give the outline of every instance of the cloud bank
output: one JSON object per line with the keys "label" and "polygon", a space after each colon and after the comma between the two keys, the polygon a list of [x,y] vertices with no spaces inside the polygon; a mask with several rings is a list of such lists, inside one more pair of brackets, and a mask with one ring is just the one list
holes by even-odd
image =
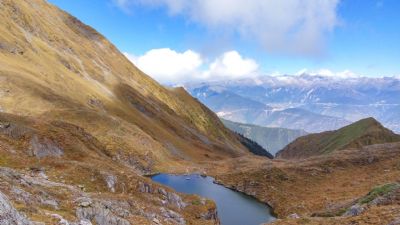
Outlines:
{"label": "cloud bank", "polygon": [[[235,79],[254,77],[266,75],[273,76],[284,76],[285,74],[278,71],[269,74],[265,74],[260,71],[260,65],[253,59],[244,57],[238,52],[233,50],[225,52],[212,60],[204,58],[198,53],[192,50],[188,50],[180,52],[168,48],[152,49],[140,56],[136,56],[128,53],[123,54],[141,70],[159,82],[165,84],[176,84],[188,82],[199,81],[236,80]],[[361,76],[349,70],[339,71],[334,71],[327,69],[310,70],[305,68],[291,75],[298,76],[305,74],[313,76],[320,76],[336,78],[354,78]]]}
{"label": "cloud bank", "polygon": [[160,49],[153,49],[140,56],[135,56],[128,53],[124,53],[126,57],[134,63],[138,68],[158,81],[165,84],[174,84],[183,82],[205,80],[235,79],[257,75],[259,66],[254,59],[245,58],[236,51],[229,51],[222,54],[210,62],[202,57],[199,53],[191,50],[187,50],[183,52],[178,52],[165,47]]}
{"label": "cloud bank", "polygon": [[188,20],[206,27],[210,29],[222,30],[226,30],[234,34],[238,34],[243,38],[257,43],[270,52],[309,55],[317,55],[322,53],[324,48],[325,40],[338,24],[337,7],[340,0],[232,0],[113,0],[119,7],[125,10],[132,7],[145,6],[166,9],[171,16],[182,16]]}
{"label": "cloud bank", "polygon": [[175,82],[183,80],[190,77],[191,79],[198,74],[199,67],[203,64],[203,60],[199,54],[191,50],[186,51],[181,53],[175,51],[168,48],[164,48],[160,49],[153,49],[145,53],[144,55],[137,57],[128,53],[124,53],[127,58],[131,60],[137,67],[147,74],[151,75],[153,78],[162,83]]}

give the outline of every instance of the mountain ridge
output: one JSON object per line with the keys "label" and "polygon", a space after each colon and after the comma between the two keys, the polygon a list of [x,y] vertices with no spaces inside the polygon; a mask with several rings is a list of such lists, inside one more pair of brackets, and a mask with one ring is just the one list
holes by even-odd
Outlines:
{"label": "mountain ridge", "polygon": [[[231,93],[246,99],[260,103],[273,109],[269,111],[280,111],[291,108],[302,109],[320,116],[328,116],[338,118],[348,123],[337,122],[331,126],[326,126],[323,124],[316,124],[322,128],[318,129],[308,130],[306,122],[294,129],[304,129],[311,133],[337,129],[343,126],[367,117],[372,117],[376,118],[389,128],[396,132],[400,132],[399,107],[398,99],[400,98],[400,79],[397,77],[338,77],[301,74],[303,75],[262,76],[224,81],[196,82],[184,84],[185,88],[194,96],[214,110],[219,107],[205,97],[210,93],[219,93],[215,91]],[[256,120],[259,116],[261,108],[251,106],[246,109],[245,113],[241,114],[232,110],[221,110],[221,114],[227,119],[264,126],[270,126],[267,122],[260,120]],[[250,117],[247,121],[243,119],[246,114],[253,115],[254,121]],[[299,114],[299,118],[307,118],[305,115]]]}
{"label": "mountain ridge", "polygon": [[400,142],[400,136],[388,129],[382,126],[378,121],[371,117],[370,118],[366,118],[334,131],[328,131],[316,134],[311,134],[298,138],[276,154],[278,158],[290,159],[303,158],[320,155],[329,154],[335,151],[351,148],[360,148],[367,145],[387,143],[396,142]]}

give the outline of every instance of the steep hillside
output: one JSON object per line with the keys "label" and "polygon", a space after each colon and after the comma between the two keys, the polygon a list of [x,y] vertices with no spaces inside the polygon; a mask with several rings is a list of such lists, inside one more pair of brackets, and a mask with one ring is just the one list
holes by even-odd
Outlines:
{"label": "steep hillside", "polygon": [[330,131],[316,134],[312,134],[305,136],[299,138],[277,153],[277,157],[286,159],[295,158],[303,158],[312,156],[328,154],[337,150],[352,148],[359,148],[368,145],[385,143],[396,142],[400,141],[400,136],[385,128],[377,121],[373,118],[366,118],[335,131]]}
{"label": "steep hillside", "polygon": [[242,134],[238,133],[238,136],[241,143],[248,148],[250,152],[251,152],[255,155],[262,156],[266,157],[270,159],[273,159],[274,157],[271,153],[256,142],[255,141],[244,136]]}
{"label": "steep hillside", "polygon": [[160,169],[169,167],[170,159],[175,160],[189,159],[195,161],[213,157],[217,159],[245,154],[245,149],[231,132],[227,130],[215,115],[200,103],[193,99],[182,89],[170,90],[161,86],[134,66],[109,42],[100,34],[77,19],[42,0],[2,0],[0,4],[0,108],[4,112],[37,117],[44,120],[59,119],[81,126],[105,144],[113,157],[132,158],[145,168],[148,161]]}
{"label": "steep hillside", "polygon": [[303,136],[307,134],[307,132],[300,130],[294,130],[282,128],[269,127],[265,127],[254,125],[239,123],[227,120],[221,119],[225,126],[232,130],[241,134],[248,138],[249,138],[255,141],[273,155],[274,155],[280,150],[300,136]]}
{"label": "steep hillside", "polygon": [[0,224],[14,224],[16,219],[23,224],[31,224],[30,221],[48,224],[193,224],[218,224],[215,204],[211,201],[194,196],[178,194],[170,189],[154,183],[142,175],[164,172],[202,171],[201,163],[208,160],[218,160],[250,155],[246,147],[241,144],[237,135],[225,128],[216,115],[180,88],[174,89],[165,88],[140,71],[100,34],[77,19],[42,0],[0,0]]}

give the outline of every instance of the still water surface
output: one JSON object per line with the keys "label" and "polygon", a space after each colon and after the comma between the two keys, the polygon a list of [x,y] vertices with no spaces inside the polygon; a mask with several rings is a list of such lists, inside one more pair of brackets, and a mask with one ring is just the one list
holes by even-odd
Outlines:
{"label": "still water surface", "polygon": [[272,211],[270,207],[260,202],[253,198],[243,194],[213,183],[214,179],[210,177],[202,177],[198,175],[178,175],[160,174],[152,177],[152,180],[170,187],[179,192],[190,194],[194,194],[214,200],[216,203],[219,217],[222,225],[258,225],[264,223],[273,221],[276,218],[272,215]]}

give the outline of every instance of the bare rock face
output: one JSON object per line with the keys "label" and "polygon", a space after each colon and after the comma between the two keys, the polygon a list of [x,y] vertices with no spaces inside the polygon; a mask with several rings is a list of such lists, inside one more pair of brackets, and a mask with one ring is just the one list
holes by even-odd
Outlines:
{"label": "bare rock face", "polygon": [[185,225],[186,223],[186,222],[183,217],[179,214],[171,210],[166,209],[162,208],[161,211],[161,215],[168,221],[181,225]]}
{"label": "bare rock face", "polygon": [[63,154],[63,150],[59,147],[52,141],[48,139],[41,140],[35,135],[31,140],[31,149],[32,155],[36,156],[37,158],[41,158],[49,156],[58,157],[62,156]]}
{"label": "bare rock face", "polygon": [[106,202],[94,201],[89,198],[82,198],[77,200],[78,206],[76,213],[78,219],[82,221],[95,221],[99,225],[130,225],[130,223],[122,217],[126,217],[130,215],[130,211],[124,210],[119,206],[124,203],[118,202],[112,202],[110,201]]}
{"label": "bare rock face", "polygon": [[30,225],[31,223],[24,216],[20,215],[18,211],[13,207],[6,196],[1,192],[0,193],[0,225],[12,225],[10,224],[17,225]]}
{"label": "bare rock face", "polygon": [[167,192],[166,190],[162,188],[158,188],[158,193],[161,194],[166,201],[168,203],[172,205],[173,205],[179,209],[182,209],[186,207],[187,205],[182,199],[179,195],[176,194],[171,192]]}
{"label": "bare rock face", "polygon": [[113,175],[105,175],[105,180],[107,184],[107,186],[111,192],[115,192],[115,186],[117,182],[117,177]]}
{"label": "bare rock face", "polygon": [[141,182],[139,184],[138,190],[143,193],[157,193],[161,195],[165,201],[165,203],[172,205],[178,208],[178,209],[182,209],[186,207],[187,205],[182,199],[180,196],[172,192],[169,192],[162,188],[154,188],[152,184]]}
{"label": "bare rock face", "polygon": [[202,214],[201,217],[202,218],[207,220],[211,220],[215,221],[215,224],[220,224],[220,221],[218,215],[217,208],[212,208],[208,210],[207,213]]}

